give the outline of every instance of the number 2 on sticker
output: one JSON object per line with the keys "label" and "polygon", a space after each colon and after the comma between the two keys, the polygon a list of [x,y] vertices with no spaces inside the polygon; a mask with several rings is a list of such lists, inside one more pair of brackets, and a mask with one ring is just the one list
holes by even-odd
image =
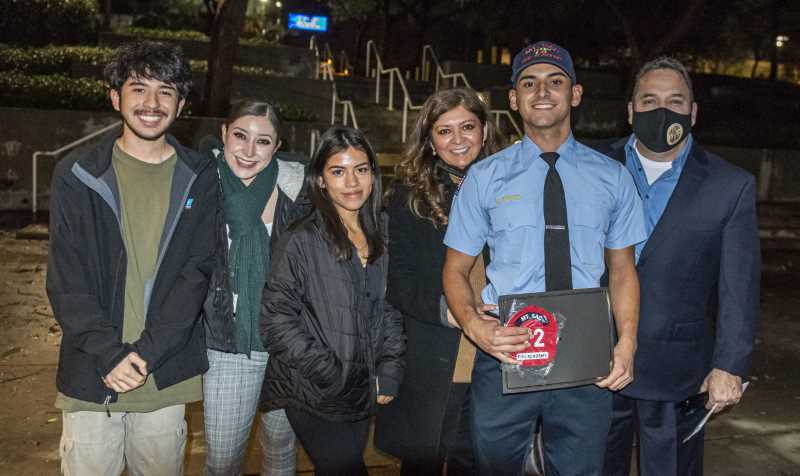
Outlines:
{"label": "number 2 on sticker", "polygon": [[544,338],[544,333],[543,329],[539,328],[537,328],[533,330],[533,339],[534,341],[533,346],[536,347],[543,347],[546,345],[542,342],[543,336]]}

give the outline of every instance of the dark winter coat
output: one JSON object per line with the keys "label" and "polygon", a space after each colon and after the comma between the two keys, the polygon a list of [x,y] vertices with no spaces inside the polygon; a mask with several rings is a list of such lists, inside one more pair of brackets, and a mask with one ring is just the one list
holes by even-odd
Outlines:
{"label": "dark winter coat", "polygon": [[[204,307],[204,320],[206,328],[206,345],[210,349],[234,354],[237,350],[235,339],[235,318],[233,304],[232,284],[230,279],[228,238],[224,214],[223,195],[216,216],[216,245],[214,269]],[[307,195],[302,189],[305,167],[303,163],[292,160],[286,161],[282,159],[283,154],[279,152],[275,156],[279,166],[277,182],[278,194],[269,246],[274,249],[279,237],[294,220],[306,214],[310,207]],[[215,158],[220,151],[211,152]]]}
{"label": "dark winter coat", "polygon": [[[389,270],[387,300],[403,314],[408,340],[406,358],[407,365],[406,376],[402,384],[399,397],[389,405],[379,409],[376,421],[375,447],[403,459],[433,460],[438,451],[460,340],[460,331],[447,325],[441,318],[440,301],[443,295],[442,274],[446,251],[443,241],[446,227],[435,227],[431,221],[415,216],[408,207],[408,190],[398,186],[387,208],[389,219]],[[450,199],[455,186],[446,181],[451,187],[448,194]]]}
{"label": "dark winter coat", "polygon": [[[756,211],[756,180],[751,174],[711,153],[694,142],[677,184],[662,215],[641,252],[637,265],[640,284],[640,318],[638,328],[638,346],[634,361],[635,381],[619,392],[628,397],[647,400],[681,401],[697,393],[709,371],[714,367],[739,376],[748,376],[758,320],[761,258]],[[625,163],[624,141],[620,141],[608,152],[611,157]]]}
{"label": "dark winter coat", "polygon": [[322,216],[316,211],[283,234],[274,251],[270,275],[263,296],[261,334],[270,357],[262,394],[262,406],[264,410],[290,407],[302,410],[331,421],[354,421],[364,419],[374,412],[376,401],[376,380],[383,395],[395,396],[403,378],[405,343],[401,315],[385,301],[386,277],[388,258],[385,253],[371,266],[378,266],[377,296],[364,291],[357,257],[348,261],[336,261],[328,237],[324,234]]}
{"label": "dark winter coat", "polygon": [[175,167],[167,216],[159,247],[158,259],[151,288],[145,297],[145,329],[138,340],[132,343],[122,343],[123,316],[127,259],[120,222],[120,198],[111,158],[116,135],[111,133],[97,146],[76,151],[59,162],[54,173],[51,189],[47,291],[55,316],[63,331],[56,382],[58,390],[66,396],[89,402],[100,403],[117,401],[117,394],[100,380],[131,352],[137,352],[147,363],[157,388],[162,389],[206,371],[208,367],[200,315],[212,269],[214,248],[214,219],[218,204],[216,171],[209,159],[182,146],[170,135],[166,141],[176,149],[178,159]]}

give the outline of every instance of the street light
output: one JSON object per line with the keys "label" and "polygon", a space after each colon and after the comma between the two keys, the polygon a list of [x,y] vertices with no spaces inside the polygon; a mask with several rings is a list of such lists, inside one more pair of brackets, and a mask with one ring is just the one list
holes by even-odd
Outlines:
{"label": "street light", "polygon": [[775,37],[777,38],[775,43],[776,47],[781,48],[789,41],[789,37],[785,35],[779,35]]}
{"label": "street light", "polygon": [[280,1],[276,1],[275,6],[280,9],[281,7],[282,9],[282,2]]}

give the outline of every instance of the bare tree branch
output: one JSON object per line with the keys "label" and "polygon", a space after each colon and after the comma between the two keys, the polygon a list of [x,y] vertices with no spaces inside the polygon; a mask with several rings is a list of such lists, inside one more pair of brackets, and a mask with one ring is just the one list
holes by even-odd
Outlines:
{"label": "bare tree branch", "polygon": [[685,36],[695,23],[705,5],[706,0],[691,0],[689,5],[675,28],[670,29],[668,33],[657,41],[647,52],[649,57],[656,56],[662,53]]}

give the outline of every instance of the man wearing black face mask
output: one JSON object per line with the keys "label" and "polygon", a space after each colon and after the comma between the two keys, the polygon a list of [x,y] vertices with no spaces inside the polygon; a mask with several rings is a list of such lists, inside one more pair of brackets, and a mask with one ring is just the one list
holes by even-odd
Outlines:
{"label": "man wearing black face mask", "polygon": [[703,411],[702,405],[707,392],[706,409],[715,406],[718,411],[738,402],[742,394],[742,377],[748,374],[759,307],[760,256],[755,201],[755,177],[709,153],[695,143],[690,132],[697,115],[690,78],[682,63],[670,58],[659,58],[644,65],[638,74],[628,111],[634,134],[613,146],[611,156],[624,163],[634,179],[644,208],[648,240],[636,246],[636,256],[641,288],[638,345],[635,361],[635,381],[615,395],[613,419],[603,475],[629,475],[634,425],[639,433],[640,475],[702,475],[703,433],[682,444]]}

